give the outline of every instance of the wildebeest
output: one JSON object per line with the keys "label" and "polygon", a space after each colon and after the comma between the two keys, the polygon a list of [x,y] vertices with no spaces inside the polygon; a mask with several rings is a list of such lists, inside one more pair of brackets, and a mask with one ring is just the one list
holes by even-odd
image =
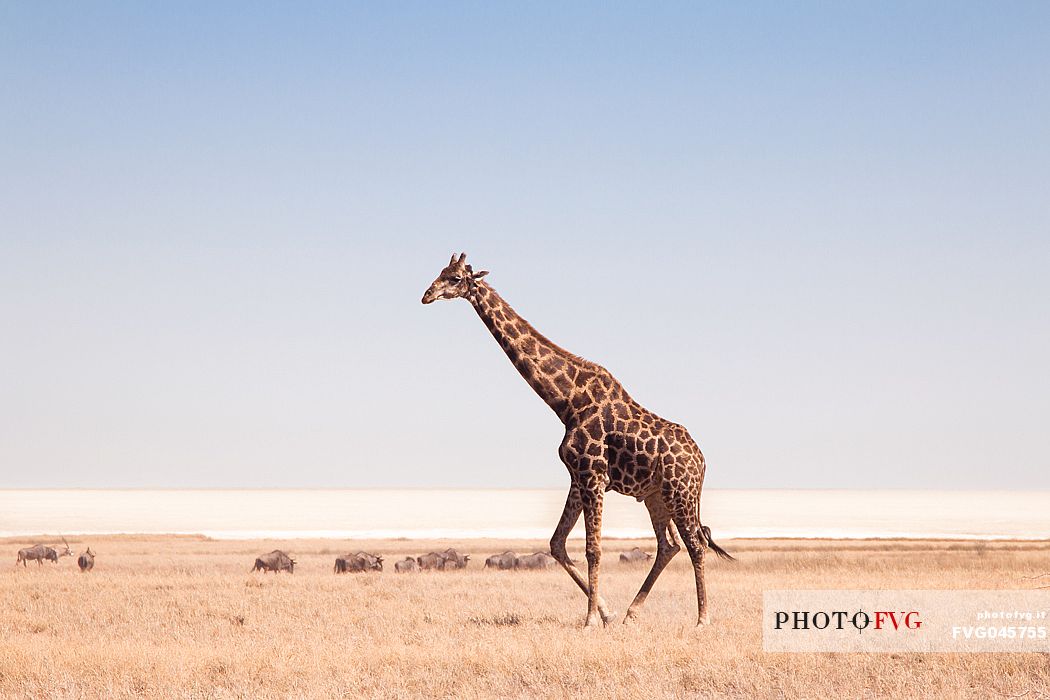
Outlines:
{"label": "wildebeest", "polygon": [[404,560],[395,563],[395,573],[402,573],[419,572],[419,565],[416,559],[407,556]]}
{"label": "wildebeest", "polygon": [[533,554],[518,557],[516,568],[520,569],[535,570],[547,569],[559,566],[557,560],[549,554],[542,552],[537,552]]}
{"label": "wildebeest", "polygon": [[335,565],[334,569],[335,573],[359,572],[370,571],[382,571],[383,558],[360,550],[359,552],[338,557],[335,561]]}
{"label": "wildebeest", "polygon": [[282,571],[287,571],[290,573],[294,573],[295,560],[281,550],[273,550],[272,552],[262,555],[255,560],[253,571],[263,570],[264,572],[271,571],[275,573]]}
{"label": "wildebeest", "polygon": [[89,546],[86,551],[79,555],[77,562],[79,568],[81,572],[87,572],[93,570],[95,556]]}
{"label": "wildebeest", "polygon": [[445,555],[434,552],[427,553],[429,554],[419,556],[416,560],[420,569],[425,570],[444,570],[446,563]]}
{"label": "wildebeest", "polygon": [[456,550],[451,548],[444,551],[441,555],[445,557],[446,563],[445,568],[460,569],[466,568],[470,558],[469,554],[463,555],[459,554]]}
{"label": "wildebeest", "polygon": [[643,551],[638,546],[628,551],[620,553],[619,560],[621,564],[640,564],[648,562],[652,557],[651,553]]}
{"label": "wildebeest", "polygon": [[518,556],[513,552],[507,551],[501,554],[495,554],[487,558],[485,564],[486,569],[492,568],[500,570],[507,570],[516,568],[518,560]]}
{"label": "wildebeest", "polygon": [[62,537],[64,549],[59,551],[52,547],[40,544],[35,545],[31,547],[20,549],[17,554],[16,565],[21,562],[25,568],[29,560],[36,560],[40,566],[46,560],[57,563],[59,557],[66,556],[72,556],[72,552],[69,547],[64,537]]}

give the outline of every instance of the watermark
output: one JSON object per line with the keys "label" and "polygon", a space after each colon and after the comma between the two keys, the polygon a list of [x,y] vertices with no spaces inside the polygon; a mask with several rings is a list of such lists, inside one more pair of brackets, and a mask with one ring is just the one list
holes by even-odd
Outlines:
{"label": "watermark", "polygon": [[1050,652],[1050,591],[1032,590],[773,590],[764,592],[763,617],[763,650],[773,652]]}

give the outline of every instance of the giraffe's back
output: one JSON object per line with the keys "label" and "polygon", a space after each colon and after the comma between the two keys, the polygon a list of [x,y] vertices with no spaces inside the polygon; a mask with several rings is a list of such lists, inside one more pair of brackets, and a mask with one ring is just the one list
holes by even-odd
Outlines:
{"label": "giraffe's back", "polygon": [[662,418],[639,406],[631,418],[624,421],[616,421],[605,437],[609,475],[608,489],[642,500],[663,487],[665,483],[675,482],[698,489],[702,483],[704,471],[704,459],[701,451],[684,427]]}
{"label": "giraffe's back", "polygon": [[615,377],[602,366],[587,362],[571,375],[574,381],[564,418],[567,429],[567,439],[562,448],[572,454],[582,477],[592,470],[606,468],[606,490],[614,490],[641,500],[671,482],[698,488],[702,482],[704,469],[703,455],[684,427],[660,417],[633,400]]}

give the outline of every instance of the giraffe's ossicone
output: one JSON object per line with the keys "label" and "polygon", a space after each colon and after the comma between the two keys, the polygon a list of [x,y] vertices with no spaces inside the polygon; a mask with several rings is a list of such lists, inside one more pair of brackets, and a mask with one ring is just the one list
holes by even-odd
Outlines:
{"label": "giraffe's ossicone", "polygon": [[[483,278],[488,272],[473,271],[464,254],[454,255],[422,297],[424,305],[443,299],[467,298],[521,375],[561,420],[566,430],[558,453],[569,472],[571,483],[563,514],[551,540],[551,552],[588,597],[587,626],[610,622],[612,614],[598,592],[603,494],[611,489],[646,503],[658,542],[658,551],[651,570],[627,612],[625,622],[635,616],[662,570],[680,549],[675,527],[689,554],[695,571],[699,625],[709,622],[704,579],[705,552],[708,547],[724,558],[733,558],[711,539],[710,530],[701,524],[699,514],[705,463],[702,453],[685,428],[656,415],[635,402],[607,369],[570,353],[547,339],[516,313]],[[568,557],[565,541],[582,513],[585,521],[588,574],[585,578]]]}

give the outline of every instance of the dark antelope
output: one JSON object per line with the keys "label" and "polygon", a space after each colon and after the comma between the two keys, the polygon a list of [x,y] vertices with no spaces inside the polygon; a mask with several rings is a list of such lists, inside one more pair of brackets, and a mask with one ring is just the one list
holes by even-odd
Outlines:
{"label": "dark antelope", "polygon": [[275,573],[282,571],[287,571],[290,573],[294,573],[295,560],[281,550],[274,550],[272,552],[262,555],[255,560],[253,571],[261,570],[265,572],[271,571]]}
{"label": "dark antelope", "polygon": [[441,554],[434,552],[417,557],[417,563],[420,570],[444,570],[446,563],[445,557]]}
{"label": "dark antelope", "polygon": [[88,572],[93,569],[95,556],[89,546],[86,551],[79,556],[77,562],[79,568],[81,572]]}
{"label": "dark antelope", "polygon": [[485,569],[491,568],[501,570],[508,570],[516,568],[518,563],[518,556],[513,552],[507,551],[501,554],[495,554],[487,558],[485,562]]}
{"label": "dark antelope", "polygon": [[349,554],[339,557],[335,561],[335,565],[334,569],[335,573],[378,571],[383,571],[383,557],[372,554],[362,551],[353,554]]}
{"label": "dark antelope", "polygon": [[25,568],[29,560],[36,560],[40,566],[46,560],[57,563],[59,557],[66,556],[72,556],[72,552],[69,547],[64,537],[62,538],[64,547],[63,551],[59,551],[54,548],[39,544],[32,547],[24,548],[19,550],[17,556],[16,565],[21,562]]}
{"label": "dark antelope", "polygon": [[454,549],[446,549],[441,555],[445,558],[445,569],[461,569],[466,568],[470,559],[470,555],[468,554],[464,555],[460,554]]}
{"label": "dark antelope", "polygon": [[643,564],[647,562],[652,558],[652,554],[644,551],[638,547],[636,547],[626,552],[620,553],[619,560],[621,564]]}
{"label": "dark antelope", "polygon": [[554,568],[560,565],[554,557],[546,553],[540,552],[519,557],[515,569],[540,570]]}
{"label": "dark antelope", "polygon": [[419,572],[419,567],[418,562],[414,559],[410,557],[407,557],[403,560],[395,563],[395,571],[398,573],[402,573]]}

